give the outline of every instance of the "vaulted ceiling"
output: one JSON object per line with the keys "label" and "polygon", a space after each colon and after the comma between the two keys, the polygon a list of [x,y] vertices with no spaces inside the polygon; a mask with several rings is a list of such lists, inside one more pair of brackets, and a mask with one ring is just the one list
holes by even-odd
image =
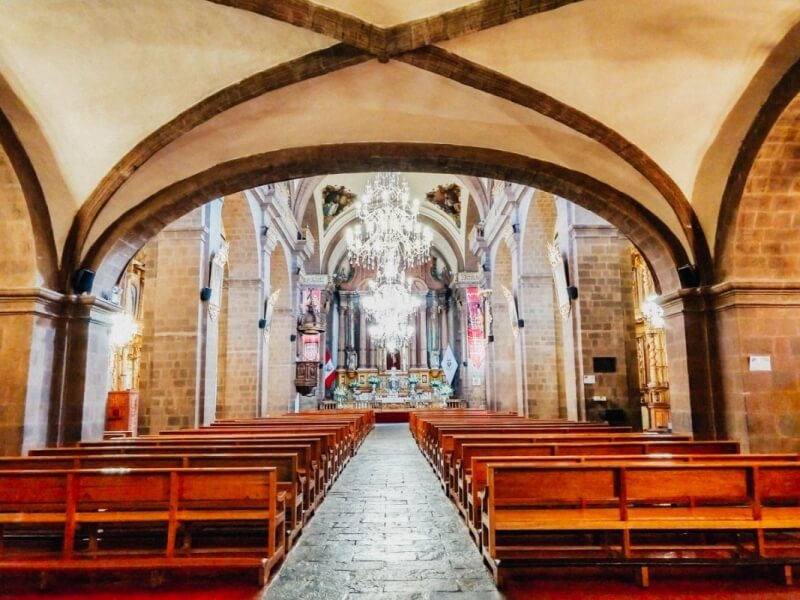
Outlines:
{"label": "vaulted ceiling", "polygon": [[[694,263],[707,260],[714,245],[720,207],[741,142],[781,80],[800,88],[800,4],[795,0],[524,0],[520,1],[396,0],[169,0],[0,0],[0,142],[21,147],[38,183],[57,261],[67,273],[140,221],[150,219],[149,232],[181,210],[177,198],[234,191],[271,180],[384,168],[391,158],[409,170],[438,161],[440,171],[476,175],[481,158],[495,177],[505,168],[542,170],[541,182],[557,191],[605,195],[663,227]],[[469,160],[459,160],[459,148],[473,149]]]}

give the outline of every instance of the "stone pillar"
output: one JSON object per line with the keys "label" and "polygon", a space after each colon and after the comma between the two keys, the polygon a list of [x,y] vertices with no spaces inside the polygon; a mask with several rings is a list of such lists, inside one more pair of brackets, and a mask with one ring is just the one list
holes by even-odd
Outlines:
{"label": "stone pillar", "polygon": [[148,246],[146,281],[147,292],[144,296],[144,323],[140,399],[140,433],[155,433],[161,430],[192,427],[214,419],[216,400],[217,322],[209,317],[209,303],[200,300],[200,289],[209,285],[210,260],[215,249],[209,241],[211,220],[219,221],[219,203],[211,203],[193,211],[166,227]]}
{"label": "stone pillar", "polygon": [[34,447],[49,445],[69,445],[81,440],[98,440],[102,438],[105,422],[105,408],[108,389],[110,350],[108,341],[111,316],[119,310],[117,306],[91,296],[65,296],[43,289],[18,290],[0,292],[0,391],[3,401],[0,411],[0,453],[14,456]]}
{"label": "stone pillar", "polygon": [[226,312],[227,322],[224,359],[219,368],[224,369],[225,393],[219,400],[217,413],[219,418],[253,417],[257,415],[258,381],[258,368],[261,338],[261,332],[257,326],[261,311],[262,297],[262,282],[260,278],[228,278]]}
{"label": "stone pillar", "polygon": [[[578,396],[584,408],[587,420],[600,420],[602,412],[610,406],[623,408],[635,425],[640,419],[637,373],[629,373],[627,362],[628,356],[635,356],[635,334],[632,327],[634,320],[631,294],[624,295],[622,290],[630,290],[630,243],[614,228],[599,217],[579,207],[572,205],[574,218],[570,228],[570,247],[569,254],[571,283],[578,288],[578,300],[573,305],[572,315],[576,334],[576,369]],[[594,358],[610,358],[616,360],[615,372],[594,372]],[[595,384],[584,383],[584,375],[595,375]],[[606,398],[598,402],[592,398]]]}
{"label": "stone pillar", "polygon": [[716,337],[713,316],[708,307],[708,299],[703,292],[696,290],[682,290],[677,294],[661,299],[664,313],[670,388],[670,411],[673,431],[677,433],[692,433],[699,439],[725,438],[724,422],[715,400],[717,384],[715,373],[718,369],[718,360],[712,348]]}
{"label": "stone pillar", "polygon": [[366,340],[367,336],[366,325],[366,316],[361,303],[361,299],[359,296],[358,303],[358,317],[359,321],[358,338],[358,352],[359,360],[358,362],[359,368],[363,368],[367,366],[367,353]]}
{"label": "stone pillar", "polygon": [[419,354],[419,366],[423,368],[429,368],[428,353],[429,349],[428,344],[427,315],[427,295],[422,300],[422,304],[419,312],[420,318]]}
{"label": "stone pillar", "polygon": [[[721,375],[720,406],[725,415],[724,432],[732,439],[738,439],[749,452],[800,452],[800,286],[778,283],[738,282],[716,286],[711,290],[713,306],[716,315],[717,365]],[[672,379],[672,364],[669,372]]]}
{"label": "stone pillar", "polygon": [[112,315],[119,311],[118,307],[100,299],[89,296],[71,297],[66,308],[67,324],[64,358],[65,363],[58,423],[57,445],[71,445],[80,440],[102,440],[105,425],[105,411],[109,385],[109,368],[110,354],[109,335]]}
{"label": "stone pillar", "polygon": [[337,365],[339,369],[346,365],[346,360],[345,351],[347,340],[347,334],[348,330],[347,325],[347,313],[348,309],[346,303],[346,296],[339,294],[338,313],[339,317],[336,325],[338,332],[337,338],[338,346],[335,350],[337,353]]}
{"label": "stone pillar", "polygon": [[18,455],[34,447],[42,447],[55,442],[55,423],[51,420],[59,415],[53,409],[58,407],[56,393],[62,374],[63,340],[62,295],[43,289],[16,289],[0,291],[0,399],[0,456]]}
{"label": "stone pillar", "polygon": [[560,317],[554,301],[553,273],[523,275],[519,278],[519,301],[520,317],[525,325],[520,330],[521,341],[525,350],[525,395],[528,405],[528,414],[534,418],[557,418],[566,416],[560,405],[556,335],[557,321]]}

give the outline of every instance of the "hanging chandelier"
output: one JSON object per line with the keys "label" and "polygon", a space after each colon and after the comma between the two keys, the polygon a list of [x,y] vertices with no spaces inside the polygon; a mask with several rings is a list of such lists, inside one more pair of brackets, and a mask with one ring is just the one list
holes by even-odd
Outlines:
{"label": "hanging chandelier", "polygon": [[390,352],[395,352],[406,345],[414,330],[409,321],[420,305],[419,299],[412,294],[410,285],[405,276],[405,269],[429,261],[432,236],[430,229],[421,225],[417,220],[419,213],[419,200],[410,201],[408,183],[396,173],[379,173],[367,185],[361,200],[355,205],[360,222],[358,226],[348,229],[346,239],[352,263],[375,271],[375,279],[370,282],[371,295],[364,297],[362,305],[371,323],[368,332],[371,338]]}
{"label": "hanging chandelier", "polygon": [[420,300],[412,294],[410,283],[403,284],[399,280],[379,282],[370,281],[371,295],[365,296],[362,302],[363,307],[371,324],[368,331],[371,338],[391,352],[395,352],[404,346],[413,332],[413,327],[409,322],[420,305]]}
{"label": "hanging chandelier", "polygon": [[356,264],[368,269],[392,269],[399,273],[408,268],[429,261],[432,233],[428,227],[423,227],[417,220],[419,213],[419,200],[410,200],[408,182],[397,173],[379,173],[367,185],[362,198],[355,204],[360,224],[347,230],[346,237],[352,260]]}

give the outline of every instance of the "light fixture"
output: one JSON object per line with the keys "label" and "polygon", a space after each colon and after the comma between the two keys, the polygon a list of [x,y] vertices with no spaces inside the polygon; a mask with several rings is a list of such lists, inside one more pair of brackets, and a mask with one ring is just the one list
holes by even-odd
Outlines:
{"label": "light fixture", "polygon": [[132,316],[126,313],[122,312],[111,315],[111,326],[109,336],[109,340],[112,346],[116,348],[122,348],[130,344],[138,331],[138,324]]}
{"label": "light fixture", "polygon": [[662,329],[665,325],[663,308],[657,303],[657,296],[650,296],[642,303],[641,307],[642,317],[648,326],[653,329]]}
{"label": "light fixture", "polygon": [[432,236],[430,228],[421,225],[417,219],[419,212],[419,201],[410,199],[408,184],[398,173],[379,173],[368,183],[360,200],[356,202],[356,210],[361,223],[347,230],[346,237],[351,258],[354,263],[368,269],[380,269],[390,265],[400,271],[429,261]]}

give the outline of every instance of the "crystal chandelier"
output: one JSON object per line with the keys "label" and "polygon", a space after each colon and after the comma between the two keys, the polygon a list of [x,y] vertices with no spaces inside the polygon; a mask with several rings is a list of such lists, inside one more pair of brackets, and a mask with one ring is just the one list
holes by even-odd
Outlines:
{"label": "crystal chandelier", "polygon": [[399,280],[378,282],[370,281],[372,294],[364,298],[362,305],[366,311],[371,324],[368,330],[370,337],[389,351],[394,352],[405,345],[408,339],[414,333],[409,321],[420,305],[419,299],[412,294],[409,284],[403,284]]}
{"label": "crystal chandelier", "polygon": [[414,329],[408,322],[419,306],[419,300],[413,296],[410,285],[405,278],[405,269],[429,261],[432,236],[429,228],[421,226],[417,219],[419,212],[419,200],[410,201],[407,182],[396,173],[380,173],[367,185],[361,200],[355,205],[360,221],[358,226],[347,230],[347,242],[352,262],[362,267],[376,270],[376,278],[370,282],[371,295],[364,297],[362,305],[372,323],[368,330],[371,338],[391,352],[395,352],[406,344]]}
{"label": "crystal chandelier", "polygon": [[398,173],[380,173],[367,185],[362,198],[355,204],[360,221],[358,226],[348,229],[346,240],[354,263],[368,269],[392,269],[399,273],[405,269],[429,261],[432,233],[428,227],[423,227],[417,220],[419,213],[419,200],[410,200],[408,184]]}

